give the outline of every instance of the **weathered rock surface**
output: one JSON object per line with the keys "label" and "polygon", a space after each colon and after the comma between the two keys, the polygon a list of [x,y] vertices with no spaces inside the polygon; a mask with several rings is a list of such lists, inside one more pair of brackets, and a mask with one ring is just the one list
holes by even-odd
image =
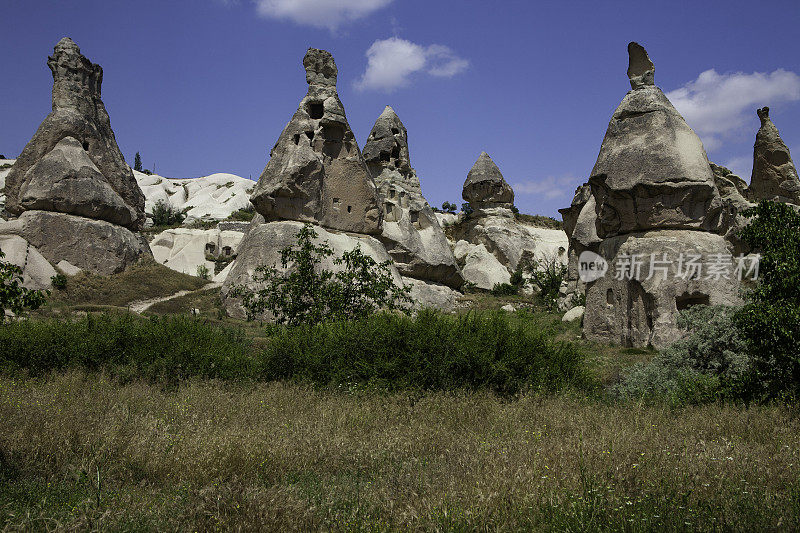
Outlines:
{"label": "weathered rock surface", "polygon": [[224,281],[224,277],[219,276],[224,270],[214,275],[217,261],[224,263],[235,258],[244,233],[236,231],[222,231],[218,229],[201,230],[203,229],[176,228],[166,230],[155,236],[149,244],[155,260],[173,270],[191,275],[198,275],[198,267],[205,266],[216,281]]}
{"label": "weathered rock surface", "polygon": [[26,172],[22,186],[19,192],[19,205],[26,210],[52,211],[81,216],[97,220],[103,220],[123,226],[129,226],[136,221],[138,215],[106,181],[78,140],[68,136],[60,140],[56,146]]}
{"label": "weathered rock surface", "polygon": [[621,234],[659,228],[717,230],[722,204],[715,186],[714,177],[701,141],[669,101],[660,89],[651,83],[652,65],[641,47],[631,42],[629,75],[633,87],[613,114],[589,181],[597,204],[598,221],[597,232],[603,238]]}
{"label": "weathered rock surface", "polygon": [[40,254],[38,250],[24,239],[16,235],[0,235],[0,250],[6,256],[1,260],[15,265],[22,269],[22,286],[32,289],[49,289],[52,284],[51,280],[57,273],[50,263]]}
{"label": "weathered rock surface", "polygon": [[332,56],[324,50],[309,49],[303,61],[309,86],[308,92],[272,150],[270,159],[259,180],[251,200],[256,209],[267,221],[290,220],[309,222],[337,230],[376,235],[382,231],[382,214],[377,191],[346,118],[344,109],[336,90],[337,69]]}
{"label": "weathered rock surface", "polygon": [[55,264],[64,260],[77,267],[90,272],[107,275],[123,271],[128,266],[136,262],[145,255],[150,256],[150,249],[140,236],[121,226],[104,221],[60,213],[45,211],[24,211],[18,218],[0,223],[0,235],[19,235],[36,248],[50,263]]}
{"label": "weathered rock surface", "polygon": [[455,256],[462,268],[462,272],[466,281],[473,284],[479,289],[490,290],[497,284],[510,283],[510,274],[508,269],[488,250],[484,244],[472,244],[463,239],[456,243],[454,251]]}
{"label": "weathered rock surface", "polygon": [[497,207],[503,207],[510,208],[514,201],[514,191],[505,180],[498,167],[486,152],[482,152],[471,170],[470,170],[463,186],[462,197],[474,210]]}
{"label": "weathered rock surface", "polygon": [[[731,246],[722,236],[700,231],[661,230],[617,236],[604,240],[600,247],[600,255],[609,261],[609,274],[589,284],[586,295],[586,313],[584,317],[584,335],[591,340],[613,342],[625,346],[641,347],[651,345],[657,348],[666,347],[681,337],[683,332],[676,327],[676,316],[678,311],[697,304],[724,305],[736,305],[740,303],[738,295],[739,283],[734,276],[716,278],[703,271],[697,277],[678,275],[687,273],[686,263],[681,267],[678,257],[701,256],[705,266],[716,256],[727,260],[732,252]],[[643,262],[637,279],[616,279],[617,266],[635,255]],[[665,255],[669,261],[664,264],[658,263],[650,276],[651,253],[660,261]]]}
{"label": "weathered rock surface", "polygon": [[5,209],[6,198],[5,193],[5,183],[7,175],[9,174],[15,161],[14,159],[0,159],[0,219],[8,218]]}
{"label": "weathered rock surface", "polygon": [[[72,40],[64,38],[55,46],[54,53],[47,61],[53,75],[52,111],[44,120],[17,160],[6,179],[6,209],[11,213],[17,215],[48,200],[33,195],[42,193],[47,170],[55,170],[56,174],[50,177],[60,182],[61,192],[53,193],[49,199],[53,209],[65,209],[67,213],[90,211],[80,215],[96,217],[136,230],[144,224],[144,197],[120,151],[111,128],[109,117],[101,99],[102,68],[86,59]],[[93,164],[95,172],[78,172],[79,168],[72,168],[76,162],[73,152],[58,166],[52,160],[43,168],[35,168],[67,137],[74,138]],[[120,209],[116,203],[97,206],[93,209],[72,205],[70,197],[57,202],[55,196],[66,190],[95,188],[93,193],[82,192],[82,200],[92,196],[96,201],[107,200],[107,194],[97,194],[103,183],[110,187],[129,210]],[[26,192],[26,186],[33,178],[38,185]],[[76,180],[80,183],[68,185],[67,182]]]}
{"label": "weathered rock surface", "polygon": [[585,310],[585,306],[576,306],[566,312],[562,318],[562,322],[572,322],[576,320],[580,320],[583,318]]}
{"label": "weathered rock surface", "polygon": [[765,107],[757,110],[761,123],[754,146],[754,157],[753,172],[749,190],[752,201],[770,200],[800,205],[800,180],[788,148],[781,138],[777,129],[769,116],[769,108]]}
{"label": "weathered rock surface", "polygon": [[410,296],[414,302],[414,307],[418,309],[423,308],[433,308],[449,312],[455,310],[458,306],[458,299],[462,294],[445,285],[417,279],[408,277],[402,277],[403,285],[411,287]]}
{"label": "weathered rock surface", "polygon": [[251,206],[249,196],[254,190],[256,184],[252,180],[228,173],[217,173],[204,177],[181,179],[172,179],[153,174],[149,175],[134,170],[134,175],[146,198],[145,209],[147,214],[152,215],[155,204],[160,201],[167,203],[177,210],[184,211],[187,215],[185,223],[200,219],[207,220],[224,220],[237,211]]}
{"label": "weathered rock surface", "polygon": [[375,179],[384,210],[382,240],[401,274],[423,280],[441,283],[453,288],[459,288],[464,281],[443,231],[432,209],[422,195],[419,179],[411,166],[407,138],[407,130],[391,107],[387,106],[375,123],[364,149],[364,158]]}
{"label": "weathered rock surface", "polygon": [[[257,285],[252,280],[256,269],[261,265],[274,266],[281,270],[280,250],[297,244],[297,235],[305,223],[294,221],[277,221],[264,223],[260,220],[254,220],[250,230],[241,242],[238,251],[236,260],[221,290],[222,297],[228,314],[235,317],[244,317],[245,313],[239,300],[227,296],[233,286],[242,285],[253,288]],[[336,257],[340,257],[343,252],[352,250],[359,246],[364,254],[371,257],[379,263],[389,260],[389,256],[381,242],[373,236],[337,232],[320,226],[313,226],[318,236],[316,243],[326,241],[334,252],[334,256],[322,260],[317,268],[336,272],[343,268],[332,261]],[[402,285],[403,281],[397,268],[391,267],[395,284]]]}

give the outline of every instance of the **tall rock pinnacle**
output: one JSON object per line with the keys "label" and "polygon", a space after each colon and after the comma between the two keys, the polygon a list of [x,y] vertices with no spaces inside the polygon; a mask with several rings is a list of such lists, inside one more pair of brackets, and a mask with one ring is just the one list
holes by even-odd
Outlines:
{"label": "tall rock pinnacle", "polygon": [[377,191],[346,118],[345,111],[336,91],[337,68],[330,52],[310,48],[303,59],[309,89],[298,109],[281,134],[271,153],[271,157],[260,177],[251,199],[256,210],[268,220],[292,220],[316,223],[329,228],[358,233],[377,234],[381,232],[381,212]]}
{"label": "tall rock pinnacle", "polygon": [[482,152],[469,172],[464,184],[461,197],[475,209],[487,207],[510,207],[514,201],[514,193],[512,188],[505,180],[498,167],[486,152]]}
{"label": "tall rock pinnacle", "polygon": [[771,200],[791,203],[800,205],[800,180],[789,150],[781,138],[777,128],[769,117],[769,108],[765,107],[757,110],[761,123],[754,146],[754,155],[753,172],[749,190],[752,201]]}

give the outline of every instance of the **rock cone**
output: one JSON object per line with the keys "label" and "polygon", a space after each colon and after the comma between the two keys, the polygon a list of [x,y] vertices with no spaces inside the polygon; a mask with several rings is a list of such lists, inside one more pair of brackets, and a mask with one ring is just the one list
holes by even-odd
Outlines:
{"label": "rock cone", "polygon": [[457,289],[463,284],[463,278],[443,231],[433,211],[423,196],[419,179],[411,166],[407,138],[407,130],[392,108],[387,106],[376,121],[364,147],[364,158],[375,179],[381,199],[384,212],[383,230],[381,239],[399,270],[405,276],[441,283]]}
{"label": "rock cone", "polygon": [[482,152],[468,175],[463,187],[462,198],[475,209],[498,207],[512,207],[514,200],[514,191],[505,180],[498,167],[486,152]]}
{"label": "rock cone", "polygon": [[380,234],[382,220],[377,191],[346,118],[344,108],[336,91],[337,69],[331,53],[323,50],[309,49],[303,61],[309,86],[308,92],[272,150],[270,160],[265,168],[251,197],[251,202],[266,221],[289,220],[315,223],[328,228],[366,234]]}
{"label": "rock cone", "polygon": [[[80,53],[79,47],[69,38],[64,38],[55,46],[53,55],[47,59],[53,76],[52,111],[44,120],[17,160],[6,180],[7,211],[17,215],[28,209],[43,209],[103,220],[135,230],[141,227],[145,220],[143,195],[115,140],[108,115],[101,99],[102,67],[92,63]],[[48,184],[52,181],[55,191],[48,191]]]}
{"label": "rock cone", "polygon": [[76,44],[69,38],[64,38],[56,45],[48,63],[53,75],[52,111],[44,120],[13,166],[6,179],[7,211],[18,218],[0,223],[0,234],[19,235],[54,265],[66,261],[75,267],[102,274],[110,274],[121,271],[144,255],[151,254],[148,245],[135,233],[145,222],[145,198],[117,145],[108,115],[101,99],[102,68],[85,58]]}
{"label": "rock cone", "polygon": [[753,172],[750,187],[750,196],[753,201],[771,200],[796,204],[800,205],[800,180],[788,148],[781,138],[777,128],[769,117],[769,108],[765,107],[757,110],[762,125],[757,133],[754,148],[754,157]]}

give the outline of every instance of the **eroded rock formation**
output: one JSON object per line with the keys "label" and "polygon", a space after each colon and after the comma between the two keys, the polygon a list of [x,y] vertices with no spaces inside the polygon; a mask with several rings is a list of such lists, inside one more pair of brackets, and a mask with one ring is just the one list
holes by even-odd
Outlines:
{"label": "eroded rock formation", "polygon": [[[586,308],[584,318],[584,335],[590,339],[617,343],[627,346],[667,346],[682,335],[676,325],[676,312],[695,304],[737,304],[739,282],[734,274],[733,255],[744,251],[735,234],[746,222],[739,213],[749,206],[743,181],[726,169],[709,163],[701,141],[654,83],[654,67],[643,47],[632,42],[629,47],[628,76],[632,87],[612,117],[588,184],[579,188],[570,208],[561,210],[570,240],[570,282],[581,288],[578,273],[580,253],[587,251],[598,253],[608,263],[608,273],[586,284]],[[729,267],[726,275],[708,275],[703,270],[687,272],[686,261],[699,257],[706,269],[712,263]]]}
{"label": "eroded rock formation", "polygon": [[102,68],[86,59],[72,40],[64,38],[56,45],[48,63],[53,75],[52,111],[44,120],[17,160],[6,178],[6,210],[17,218],[0,224],[0,234],[14,234],[23,238],[53,264],[65,261],[76,267],[102,274],[119,272],[151,251],[135,232],[145,223],[144,196],[117,145],[108,115],[101,99]]}
{"label": "eroded rock formation", "polygon": [[486,152],[482,152],[468,174],[463,186],[462,197],[474,210],[478,211],[493,208],[505,208],[510,209],[514,202],[514,193],[512,188],[505,180],[498,167]]}
{"label": "eroded rock formation", "polygon": [[334,60],[329,52],[312,48],[308,50],[303,61],[309,86],[307,94],[270,153],[270,158],[251,197],[251,202],[267,221],[290,220],[315,223],[331,229],[374,235],[381,234],[382,211],[380,207],[377,191],[346,118],[345,111],[336,91],[337,69]]}
{"label": "eroded rock formation", "polygon": [[763,200],[772,200],[800,205],[800,180],[788,148],[781,138],[777,128],[769,117],[769,108],[765,107],[757,110],[761,125],[756,137],[754,148],[754,155],[753,172],[750,187],[751,200],[757,202]]}
{"label": "eroded rock formation", "polygon": [[403,276],[444,284],[452,288],[459,288],[463,283],[463,278],[443,231],[433,211],[423,196],[419,179],[411,165],[406,129],[392,108],[387,106],[376,121],[364,147],[364,158],[375,180],[384,210],[383,232],[380,238]]}

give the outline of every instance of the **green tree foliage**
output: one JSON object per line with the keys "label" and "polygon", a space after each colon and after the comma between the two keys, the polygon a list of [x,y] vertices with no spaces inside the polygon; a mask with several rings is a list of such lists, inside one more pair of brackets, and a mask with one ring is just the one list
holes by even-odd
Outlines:
{"label": "green tree foliage", "polygon": [[556,307],[561,285],[567,275],[567,266],[562,263],[556,256],[548,257],[535,258],[524,265],[523,269],[528,275],[528,281],[534,286],[543,302],[550,307]]}
{"label": "green tree foliage", "polygon": [[453,213],[457,210],[457,206],[456,204],[445,201],[442,205],[442,210],[449,213]]}
{"label": "green tree foliage", "polygon": [[5,255],[0,249],[0,325],[5,321],[6,310],[8,310],[16,315],[20,315],[27,310],[35,310],[42,306],[46,301],[47,291],[34,290],[23,287],[22,282],[22,270],[19,266],[1,260]]}
{"label": "green tree foliage", "polygon": [[746,304],[738,310],[734,318],[734,323],[746,340],[752,359],[752,369],[745,384],[744,393],[749,397],[777,398],[789,396],[800,399],[800,214],[792,207],[786,204],[765,201],[743,214],[754,219],[741,233],[741,238],[756,252],[761,254],[758,281],[756,287],[746,295]]}
{"label": "green tree foliage", "polygon": [[397,310],[408,313],[411,301],[409,287],[399,287],[394,283],[390,269],[391,261],[379,263],[364,254],[359,247],[343,253],[341,257],[333,259],[333,263],[342,268],[335,273],[319,267],[323,259],[333,256],[334,252],[325,241],[317,245],[313,242],[318,236],[312,225],[307,224],[297,233],[297,247],[286,247],[280,251],[282,270],[265,264],[257,268],[253,280],[262,286],[256,292],[244,286],[234,287],[230,295],[240,298],[249,318],[261,316],[269,311],[281,325],[316,324],[326,320],[349,320],[367,316],[380,309]]}
{"label": "green tree foliage", "polygon": [[622,381],[616,388],[616,392],[622,397],[635,400],[644,399],[663,399],[674,405],[705,402],[738,395],[739,382],[748,374],[751,364],[745,339],[733,324],[735,309],[723,306],[710,306],[698,305],[683,311],[678,315],[677,326],[688,331],[688,335],[654,357],[652,361],[635,365],[627,371]]}
{"label": "green tree foliage", "polygon": [[141,172],[143,169],[140,153],[136,152],[134,160],[134,166],[133,170]]}
{"label": "green tree foliage", "polygon": [[168,203],[163,200],[158,200],[154,206],[152,216],[154,226],[172,226],[181,224],[184,220],[186,215],[182,212],[178,210]]}

